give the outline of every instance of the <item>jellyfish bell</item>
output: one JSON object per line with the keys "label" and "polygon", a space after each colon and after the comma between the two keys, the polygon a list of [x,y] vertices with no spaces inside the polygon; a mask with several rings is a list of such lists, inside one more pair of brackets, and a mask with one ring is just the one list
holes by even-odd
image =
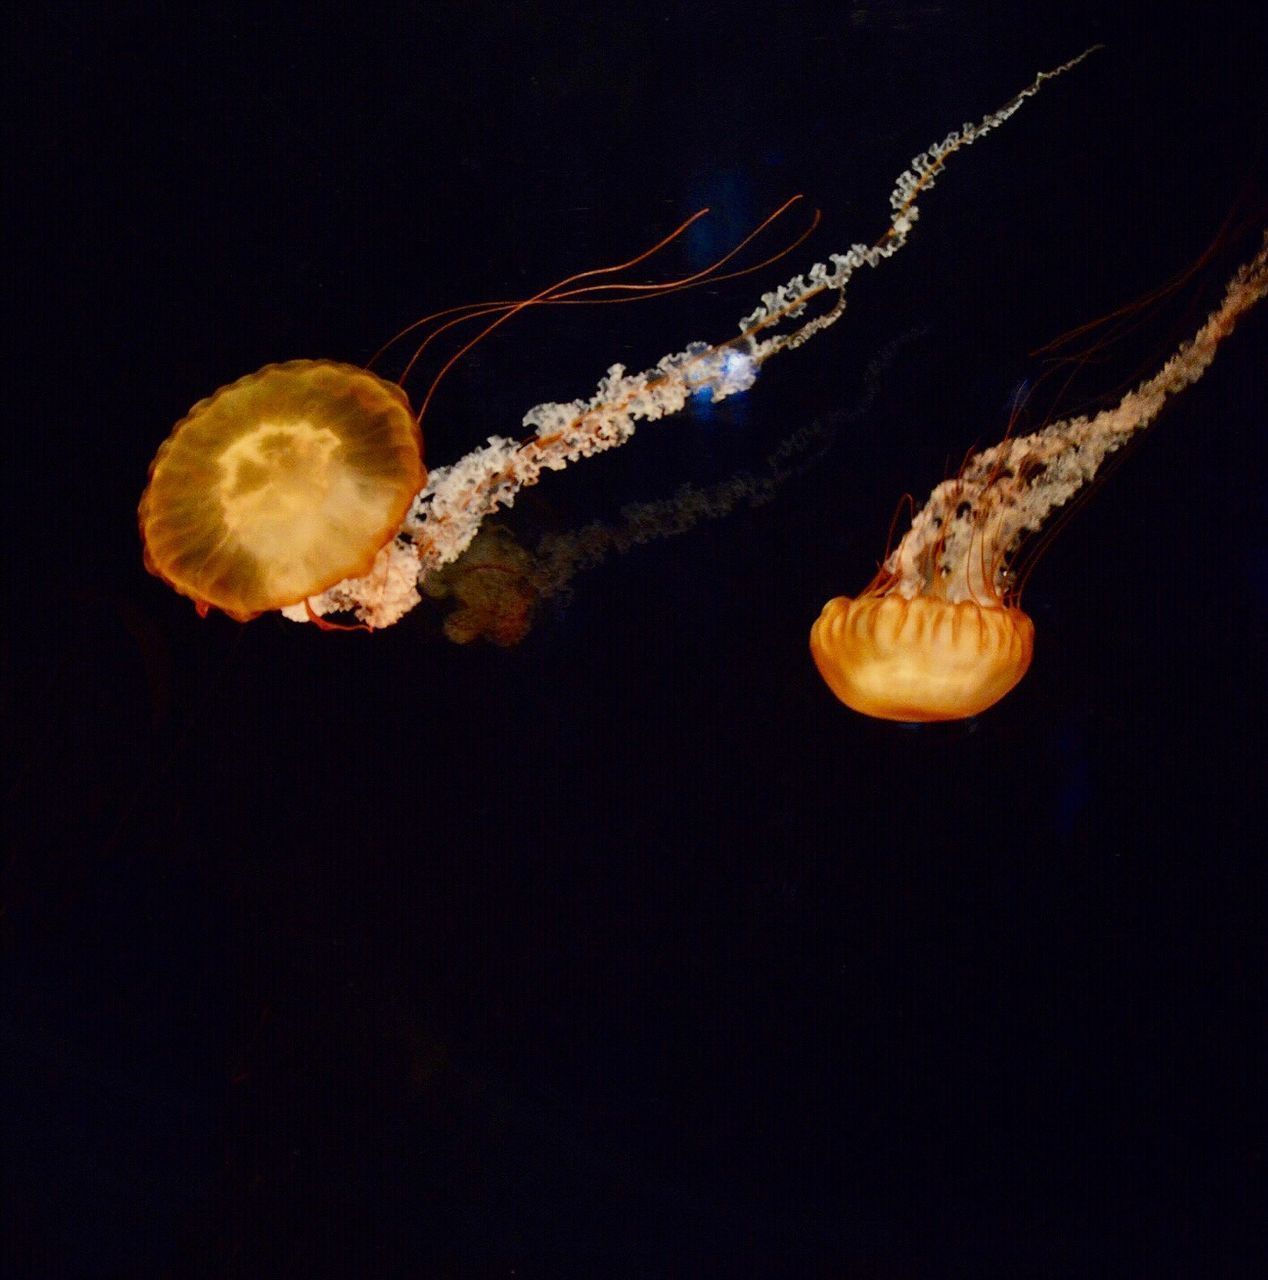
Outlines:
{"label": "jellyfish bell", "polygon": [[426,479],[419,427],[403,390],[360,367],[329,361],[298,360],[267,366],[224,387],[196,405],[178,422],[154,459],[138,512],[146,568],[205,610],[211,606],[242,622],[267,611],[298,604],[344,579],[364,575],[400,525],[409,504]]}
{"label": "jellyfish bell", "polygon": [[[1034,652],[1034,623],[1017,604],[1017,583],[1000,548],[999,520],[986,497],[974,501],[970,475],[976,459],[970,458],[962,475],[941,485],[912,525],[927,534],[916,551],[911,530],[858,597],[835,597],[824,606],[811,631],[810,648],[818,670],[836,697],[850,708],[871,717],[909,723],[936,722],[968,718],[986,711],[1013,689],[1028,671]],[[1002,480],[1002,473],[989,473],[987,488]]]}
{"label": "jellyfish bell", "polygon": [[966,600],[955,602],[922,596],[907,598],[896,594],[862,595],[857,598],[838,597],[828,601],[812,628],[810,646],[818,671],[839,700],[854,710],[876,718],[907,722],[933,722],[969,718],[990,708],[1016,686],[1028,670],[1033,655],[1034,625],[1021,608]]}

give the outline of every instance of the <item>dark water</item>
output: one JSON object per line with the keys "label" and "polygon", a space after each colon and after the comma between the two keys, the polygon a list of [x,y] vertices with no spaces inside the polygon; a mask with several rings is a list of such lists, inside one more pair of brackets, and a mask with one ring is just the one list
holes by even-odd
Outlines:
{"label": "dark water", "polygon": [[[1065,387],[1032,350],[1143,295],[1198,259],[1228,214],[1254,228],[1265,212],[1264,21],[1227,8],[1163,24],[1063,5],[976,15],[931,5],[511,5],[399,7],[393,15],[184,17],[62,7],[19,35],[17,193],[7,452],[9,605],[4,634],[9,837],[3,964],[8,1276],[1258,1274],[1263,1257],[1263,754],[1265,314],[1248,319],[1208,373],[1099,489],[1038,565],[1026,601],[1039,635],[1034,671],[1007,702],[968,726],[910,729],[862,721],[834,703],[809,664],[806,633],[822,602],[871,576],[900,494],[924,495],[973,446],[999,436],[1022,386],[1038,419],[1080,407],[1156,366],[1203,314],[1253,230]],[[426,422],[429,462],[450,462],[541,400],[587,395],[611,362],[642,368],[690,340],[723,338],[766,288],[885,227],[889,188],[912,155],[1098,39],[1108,47],[949,167],[903,254],[855,282],[846,318],[722,407],[687,413],[526,493],[504,523],[524,546],[762,469],[793,432],[810,427],[815,446],[754,504],[606,560],[542,606],[518,648],[450,644],[433,603],[379,635],[325,635],[278,620],[205,620],[141,569],[133,515],[151,453],[190,403],[259,364],[306,355],[360,361],[417,315],[467,300],[527,294],[572,271],[629,257],[706,203],[716,211],[662,266],[667,276],[695,268],[797,191],[825,215],[815,239],[761,275],[638,306],[525,314],[453,371]]]}

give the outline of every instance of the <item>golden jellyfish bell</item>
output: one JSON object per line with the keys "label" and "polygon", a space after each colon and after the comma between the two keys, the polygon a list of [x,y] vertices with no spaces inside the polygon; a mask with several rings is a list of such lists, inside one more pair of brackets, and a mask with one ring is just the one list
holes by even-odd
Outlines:
{"label": "golden jellyfish bell", "polygon": [[401,388],[355,366],[328,361],[299,360],[267,366],[224,387],[194,406],[159,449],[138,512],[147,568],[203,608],[212,605],[240,621],[302,601],[344,579],[362,576],[398,528],[426,476],[417,421]]}
{"label": "golden jellyfish bell", "polygon": [[820,673],[838,699],[856,711],[877,718],[909,722],[931,722],[966,718],[984,712],[1011,691],[1027,672],[1033,653],[1034,627],[1030,618],[1017,607],[981,604],[971,600],[953,602],[929,596],[863,595],[856,599],[841,596],[827,602],[811,630],[810,649]]}

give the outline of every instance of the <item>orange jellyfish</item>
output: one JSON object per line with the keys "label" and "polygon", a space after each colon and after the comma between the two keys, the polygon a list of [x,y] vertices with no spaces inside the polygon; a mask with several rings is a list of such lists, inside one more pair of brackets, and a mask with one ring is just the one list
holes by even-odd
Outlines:
{"label": "orange jellyfish", "polygon": [[[526,300],[461,306],[412,324],[387,345],[435,319],[452,317],[421,343],[405,367],[404,380],[430,342],[454,324],[493,313],[497,318],[444,365],[415,415],[402,388],[363,368],[331,361],[298,360],[267,366],[224,387],[198,404],[177,424],[154,459],[138,513],[146,568],[195,602],[202,614],[214,607],[243,622],[267,610],[299,610],[318,620],[309,602],[344,580],[371,580],[381,595],[395,587],[413,593],[413,575],[399,570],[409,554],[390,547],[428,474],[423,464],[421,419],[441,377],[461,355],[506,319],[527,306],[582,301],[611,301],[651,296],[756,270],[767,263],[722,275],[720,268],[794,203],[795,197],[718,262],[682,280],[650,285],[615,283],[576,287],[577,281],[622,271],[650,257],[707,212],[702,210],[647,252],[619,266],[581,273]],[[380,600],[375,619],[387,612]]]}
{"label": "orange jellyfish", "polygon": [[969,458],[960,475],[937,486],[873,581],[858,597],[830,599],[810,631],[810,649],[816,665],[832,692],[849,707],[876,718],[913,722],[954,720],[977,715],[1003,698],[1025,675],[1033,654],[1034,626],[1019,606],[1019,590],[1010,567],[1023,541],[1095,476],[1104,459],[1153,422],[1168,399],[1201,378],[1240,316],[1268,293],[1268,233],[1258,254],[1233,274],[1220,305],[1155,375],[1099,415],[1056,421],[1037,433],[1008,439]]}
{"label": "orange jellyfish", "polygon": [[214,606],[240,621],[299,602],[343,579],[368,573],[380,548],[391,538],[425,477],[419,428],[404,392],[363,369],[335,362],[298,360],[266,367],[225,387],[193,407],[157,453],[138,512],[147,568],[204,609]]}
{"label": "orange jellyfish", "polygon": [[[496,318],[442,367],[414,416],[402,390],[366,370],[322,360],[269,366],[197,404],[158,452],[139,511],[146,566],[205,611],[213,606],[243,621],[271,608],[296,621],[318,620],[329,613],[352,613],[368,629],[391,625],[419,602],[419,583],[467,550],[485,517],[544,474],[629,441],[639,423],[672,415],[701,393],[716,402],[751,387],[762,364],[777,352],[794,349],[841,317],[849,279],[862,266],[876,267],[904,247],[918,216],[917,197],[934,184],[950,157],[1005,122],[1050,79],[1078,65],[1091,50],[1041,75],[1002,108],[956,130],[915,158],[890,195],[891,222],[876,243],[855,245],[764,295],[759,306],[740,322],[740,336],[717,344],[696,342],[636,375],[614,364],[590,399],[539,405],[525,414],[526,439],[495,437],[453,465],[424,470],[419,425],[441,376],[480,338],[525,307],[652,296],[761,269],[806,237],[755,266],[723,274],[721,268],[797,199],[788,202],[732,251],[703,271],[663,284],[577,283],[620,272],[648,259],[701,215],[629,262],[571,277],[527,299],[454,308],[413,324],[392,341],[446,316],[408,361],[402,381],[429,342],[453,325],[491,314]],[[807,306],[822,295],[836,296],[825,310],[806,319]]]}

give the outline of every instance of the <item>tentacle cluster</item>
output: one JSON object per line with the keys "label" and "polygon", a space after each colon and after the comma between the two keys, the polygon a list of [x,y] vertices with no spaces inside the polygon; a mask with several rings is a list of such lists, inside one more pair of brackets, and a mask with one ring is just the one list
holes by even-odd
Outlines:
{"label": "tentacle cluster", "polygon": [[1155,420],[1169,398],[1196,382],[1212,363],[1220,342],[1231,333],[1239,317],[1268,294],[1268,234],[1258,253],[1234,274],[1219,305],[1190,340],[1184,342],[1159,371],[1123,397],[1117,405],[1091,417],[1082,416],[1055,422],[1035,434],[1013,437],[971,456],[959,476],[938,485],[885,565],[885,588],[905,597],[934,595],[952,602],[1006,600],[1009,594],[1008,565],[1019,545],[1096,475],[1106,458]]}

